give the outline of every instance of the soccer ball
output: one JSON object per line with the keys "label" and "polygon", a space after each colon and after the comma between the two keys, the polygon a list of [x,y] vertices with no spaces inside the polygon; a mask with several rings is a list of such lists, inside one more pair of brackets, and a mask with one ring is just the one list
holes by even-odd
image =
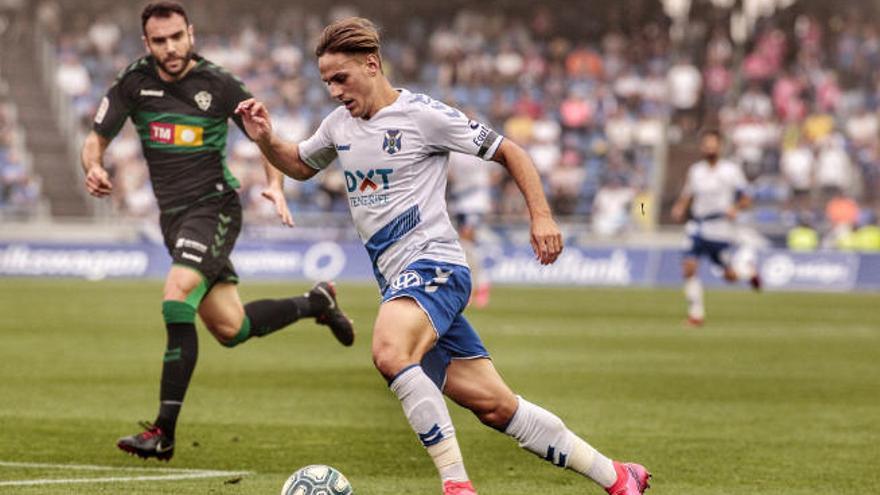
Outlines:
{"label": "soccer ball", "polygon": [[309,465],[298,470],[288,478],[281,491],[281,495],[353,495],[353,490],[347,479],[337,470],[332,467],[324,465]]}

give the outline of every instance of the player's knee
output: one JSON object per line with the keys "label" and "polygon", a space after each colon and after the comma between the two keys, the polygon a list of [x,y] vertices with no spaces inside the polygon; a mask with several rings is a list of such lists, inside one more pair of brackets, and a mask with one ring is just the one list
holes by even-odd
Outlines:
{"label": "player's knee", "polygon": [[372,351],[372,358],[374,365],[379,372],[387,379],[394,377],[400,370],[412,363],[408,361],[407,356],[392,344],[388,342],[374,341]]}
{"label": "player's knee", "polygon": [[164,287],[163,300],[171,300],[184,301],[196,287],[187,281],[171,278],[166,283]]}
{"label": "player's knee", "polygon": [[236,326],[229,322],[223,321],[205,321],[205,326],[219,343],[227,347],[233,347],[239,343],[236,339],[239,330]]}
{"label": "player's knee", "polygon": [[517,402],[515,398],[512,401],[499,398],[488,401],[473,411],[480,421],[484,424],[495,429],[502,430],[510,423],[517,409]]}

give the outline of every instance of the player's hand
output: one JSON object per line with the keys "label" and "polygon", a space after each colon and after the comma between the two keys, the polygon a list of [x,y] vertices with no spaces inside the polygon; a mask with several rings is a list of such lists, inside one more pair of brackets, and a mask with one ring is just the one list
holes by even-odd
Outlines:
{"label": "player's hand", "polygon": [[86,174],[86,178],[85,182],[88,193],[94,197],[99,198],[105,197],[111,194],[113,187],[106,170],[100,166],[92,166]]}
{"label": "player's hand", "polygon": [[277,188],[270,187],[262,191],[261,195],[275,205],[276,211],[284,226],[291,227],[295,225],[282,190]]}
{"label": "player's hand", "polygon": [[561,231],[551,216],[535,218],[531,225],[531,244],[537,258],[542,265],[549,265],[556,261],[563,249],[563,245]]}
{"label": "player's hand", "polygon": [[736,219],[738,215],[738,209],[734,207],[730,207],[726,212],[726,215],[729,220],[736,220]]}
{"label": "player's hand", "polygon": [[235,110],[235,114],[241,116],[244,127],[249,137],[257,143],[268,143],[271,139],[273,132],[272,125],[268,110],[265,104],[252,98],[250,98],[239,103]]}
{"label": "player's hand", "polygon": [[677,204],[672,207],[671,214],[672,220],[677,223],[682,223],[685,219],[685,208],[678,204]]}

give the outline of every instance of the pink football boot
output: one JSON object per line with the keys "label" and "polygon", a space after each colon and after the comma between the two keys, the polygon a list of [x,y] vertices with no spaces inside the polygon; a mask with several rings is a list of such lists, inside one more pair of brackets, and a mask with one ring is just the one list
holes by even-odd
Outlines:
{"label": "pink football boot", "polygon": [[613,464],[617,475],[617,481],[612,487],[605,489],[609,495],[642,495],[650,486],[648,481],[651,475],[643,466],[633,463],[620,463],[615,461]]}
{"label": "pink football boot", "polygon": [[443,486],[443,495],[477,495],[477,492],[470,481],[459,482],[455,481],[446,481]]}

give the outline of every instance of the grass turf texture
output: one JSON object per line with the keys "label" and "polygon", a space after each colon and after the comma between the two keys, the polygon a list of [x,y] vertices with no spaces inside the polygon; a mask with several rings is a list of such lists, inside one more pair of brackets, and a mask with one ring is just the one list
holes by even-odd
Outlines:
{"label": "grass turf texture", "polygon": [[[802,495],[864,492],[880,484],[880,337],[876,294],[753,294],[742,290],[708,293],[708,325],[699,330],[682,328],[683,299],[676,290],[530,289],[498,288],[489,310],[467,312],[513,390],[556,413],[608,456],[643,462],[656,476],[649,494]],[[405,421],[399,405],[371,365],[368,342],[378,299],[373,287],[341,285],[340,302],[356,323],[359,337],[353,349],[339,347],[324,327],[308,322],[231,350],[221,347],[200,327],[200,358],[182,414],[175,457],[170,465],[128,457],[114,447],[116,438],[137,431],[136,420],[154,418],[165,335],[161,320],[159,283],[0,280],[0,461],[190,468],[254,472],[233,485],[225,477],[197,480],[0,488],[0,493],[78,493],[273,494],[296,468],[317,462],[340,468],[361,495],[431,494],[440,492],[434,468]],[[603,493],[586,480],[552,466],[517,448],[513,440],[480,425],[469,413],[451,405],[468,471],[482,495]],[[153,474],[125,472],[95,473],[49,469],[0,467],[0,480]],[[242,284],[244,300],[302,293],[306,284]]]}

